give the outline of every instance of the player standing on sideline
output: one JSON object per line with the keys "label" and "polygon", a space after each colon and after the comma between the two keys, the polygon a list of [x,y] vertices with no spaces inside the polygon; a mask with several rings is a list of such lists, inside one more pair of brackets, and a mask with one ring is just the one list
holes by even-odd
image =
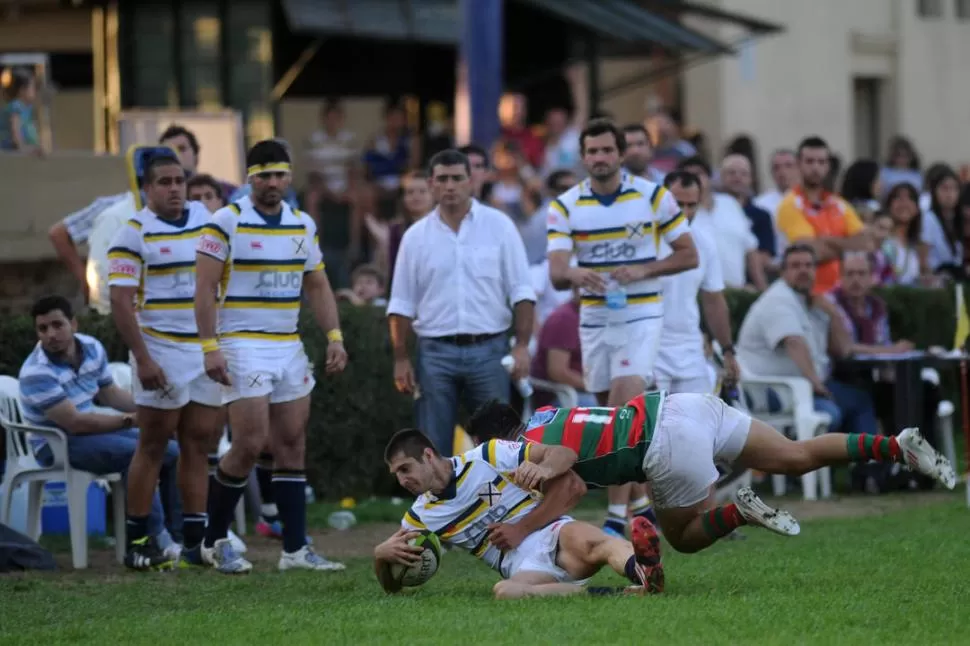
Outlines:
{"label": "player standing on sideline", "polygon": [[283,549],[278,569],[336,570],[345,567],[318,556],[306,543],[305,434],[314,376],[298,333],[301,293],[305,292],[314,317],[327,336],[326,373],[341,372],[347,361],[333,293],[325,275],[314,222],[308,215],[294,210],[282,200],[291,178],[290,158],[283,146],[274,140],[256,143],[246,157],[252,194],[218,211],[204,230],[198,246],[195,309],[208,376],[228,387],[225,396],[233,438],[232,447],[219,462],[209,508],[209,522],[201,552],[203,560],[224,572],[247,573],[253,566],[236,553],[226,535],[236,506],[260,452],[270,440],[274,457],[273,485],[283,529]]}
{"label": "player standing on sideline", "polygon": [[160,550],[153,537],[148,537],[148,516],[169,438],[177,437],[179,445],[178,482],[182,500],[185,549],[197,551],[204,535],[206,515],[208,448],[217,437],[222,421],[222,388],[206,376],[193,311],[195,288],[195,250],[203,226],[211,217],[202,202],[186,202],[186,173],[175,156],[159,156],[146,163],[143,186],[147,205],[115,235],[108,252],[111,311],[120,336],[130,350],[134,373],[133,394],[140,423],[140,431],[127,482],[127,567],[135,570],[170,569],[176,562]]}
{"label": "player standing on sideline", "polygon": [[[600,405],[619,406],[647,390],[646,379],[652,377],[662,329],[664,312],[660,277],[698,267],[698,259],[687,221],[671,195],[661,185],[621,170],[621,158],[626,148],[625,135],[608,120],[592,120],[580,135],[580,147],[588,178],[551,202],[548,220],[548,251],[550,279],[556,289],[581,288],[580,335],[584,380],[588,391],[596,394]],[[608,515],[604,528],[614,534],[623,536],[631,489],[629,485],[610,489]],[[669,244],[673,252],[665,258],[658,259],[660,239]],[[569,266],[573,252],[577,255],[578,267]],[[645,499],[645,491],[639,490],[638,501]]]}
{"label": "player standing on sideline", "polygon": [[[709,230],[702,228],[692,228],[691,232],[698,251],[699,263],[698,268],[663,278],[663,289],[666,305],[661,344],[654,371],[656,388],[673,392],[713,393],[715,388],[704,352],[704,342],[701,326],[699,299],[708,329],[721,346],[724,357],[724,381],[729,387],[737,382],[740,372],[733,347],[729,311],[724,294],[724,283],[715,241],[710,236]],[[664,184],[674,197],[688,220],[691,223],[700,203],[701,192],[700,179],[685,171],[674,171],[666,176]],[[662,253],[669,253],[669,248],[662,244]]]}
{"label": "player standing on sideline", "polygon": [[[928,444],[916,428],[905,428],[896,437],[879,435],[829,433],[804,441],[791,441],[772,427],[737,410],[711,394],[682,393],[667,395],[664,391],[642,394],[623,406],[564,409],[548,407],[538,410],[525,427],[515,410],[495,400],[475,412],[467,427],[470,434],[480,438],[517,438],[524,432],[525,441],[570,447],[577,457],[571,468],[590,486],[606,486],[632,482],[651,482],[657,516],[665,538],[678,552],[699,552],[743,525],[757,525],[783,535],[793,536],[801,532],[797,521],[787,512],[769,508],[749,487],[739,489],[734,503],[716,507],[714,485],[719,476],[716,464],[739,466],[773,474],[799,475],[825,467],[870,460],[898,463],[937,480],[952,490],[957,480],[951,463]],[[556,460],[538,460],[531,474],[516,474],[516,482],[526,481],[528,485],[563,474],[563,463],[556,454]]]}

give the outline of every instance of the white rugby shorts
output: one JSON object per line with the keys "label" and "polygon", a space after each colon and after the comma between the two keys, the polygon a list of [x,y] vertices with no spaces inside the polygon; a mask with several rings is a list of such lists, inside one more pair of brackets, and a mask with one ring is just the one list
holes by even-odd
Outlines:
{"label": "white rugby shorts", "polygon": [[315,386],[313,367],[306,354],[301,341],[256,341],[245,339],[228,339],[220,341],[223,354],[227,361],[232,385],[224,390],[223,402],[227,404],[240,399],[270,397],[270,403],[283,403],[300,399],[310,394]]}
{"label": "white rugby shorts", "polygon": [[660,509],[692,507],[706,499],[719,476],[716,464],[729,465],[734,463],[745,447],[751,424],[751,418],[743,412],[728,405],[718,397],[708,394],[679,393],[669,395],[665,398],[653,436],[644,459],[644,472],[651,485],[654,505]]}
{"label": "white rugby shorts", "polygon": [[503,578],[510,578],[519,572],[537,572],[548,575],[554,578],[556,582],[584,585],[589,579],[577,580],[573,578],[555,562],[558,551],[559,534],[563,526],[574,521],[573,517],[563,516],[554,522],[526,537],[517,548],[507,553],[503,563]]}
{"label": "white rugby shorts", "polygon": [[612,380],[621,377],[638,376],[649,382],[652,378],[659,345],[663,322],[662,317],[652,317],[633,321],[626,324],[626,343],[617,348],[608,343],[607,327],[580,327],[580,336],[583,372],[587,392],[602,393],[610,390]]}
{"label": "white rugby shorts", "polygon": [[212,407],[220,407],[222,403],[222,386],[209,378],[205,373],[203,353],[199,344],[191,343],[179,343],[143,334],[143,338],[151,356],[164,372],[167,383],[165,388],[153,390],[144,390],[138,378],[138,365],[133,355],[128,355],[132,371],[132,395],[137,406],[166,410],[180,409],[190,402]]}

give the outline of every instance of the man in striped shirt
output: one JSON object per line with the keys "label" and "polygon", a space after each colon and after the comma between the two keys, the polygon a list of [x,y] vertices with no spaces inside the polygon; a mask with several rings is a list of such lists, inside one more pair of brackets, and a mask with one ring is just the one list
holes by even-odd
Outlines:
{"label": "man in striped shirt", "polygon": [[175,560],[166,557],[147,533],[147,513],[161,461],[162,450],[171,437],[177,437],[180,446],[179,481],[182,496],[185,560],[201,564],[199,553],[205,527],[209,448],[217,442],[223,419],[221,386],[206,376],[193,311],[195,287],[195,249],[203,226],[210,220],[210,214],[202,202],[186,202],[185,172],[175,156],[157,156],[146,164],[143,187],[147,205],[115,235],[108,253],[112,315],[120,335],[130,351],[135,373],[134,397],[142,427],[132,465],[133,476],[129,478],[127,504],[128,548],[125,563],[130,569],[157,570],[174,568]]}
{"label": "man in striped shirt", "polygon": [[[375,549],[375,571],[384,590],[392,593],[401,590],[401,582],[392,575],[391,565],[409,565],[419,560],[421,549],[407,544],[421,532],[432,531],[447,545],[466,550],[483,561],[504,578],[493,587],[496,598],[618,592],[641,594],[662,592],[664,583],[658,536],[648,521],[634,524],[633,543],[606,535],[601,529],[564,515],[586,491],[584,485],[571,473],[551,481],[544,488],[544,495],[513,483],[514,473],[526,476],[537,463],[570,459],[564,448],[492,439],[459,456],[443,458],[426,435],[415,429],[405,429],[393,435],[385,450],[385,462],[401,484],[418,498],[402,519],[401,529]],[[604,566],[609,566],[633,584],[623,590],[583,587],[587,580]]]}
{"label": "man in striped shirt", "polygon": [[[479,438],[517,438],[522,436],[525,441],[569,448],[576,459],[570,467],[591,487],[650,481],[658,522],[668,542],[680,552],[699,552],[744,524],[756,525],[790,537],[800,533],[798,522],[787,512],[769,508],[749,487],[738,490],[735,502],[721,507],[716,504],[714,485],[719,476],[716,464],[740,466],[768,473],[798,475],[825,467],[872,460],[899,463],[935,479],[951,490],[955,485],[955,473],[949,461],[932,448],[916,428],[906,428],[896,436],[830,433],[803,441],[793,441],[761,421],[753,419],[710,394],[680,393],[668,395],[662,391],[639,396],[622,406],[563,409],[548,407],[538,410],[524,428],[516,411],[495,400],[477,411],[468,424],[469,435]],[[561,462],[539,460],[543,478],[553,478],[563,473]]]}
{"label": "man in striped shirt", "polygon": [[208,526],[202,548],[202,559],[224,572],[247,573],[253,566],[235,551],[226,536],[234,511],[258,456],[271,441],[274,463],[273,484],[283,531],[283,550],[278,569],[343,570],[343,566],[318,556],[306,542],[305,433],[315,378],[297,329],[303,292],[317,321],[329,340],[324,367],[329,375],[343,370],[347,359],[333,292],[325,274],[314,221],[307,214],[294,210],[282,200],[291,178],[290,156],[279,142],[266,140],[255,145],[246,156],[252,195],[217,211],[203,229],[197,248],[195,313],[207,375],[226,387],[224,395],[233,436],[232,447],[220,460],[211,489]]}
{"label": "man in striped shirt", "polygon": [[[67,437],[67,458],[73,468],[100,475],[119,472],[127,476],[138,442],[138,418],[131,394],[118,386],[112,378],[105,349],[97,339],[76,332],[77,324],[70,302],[60,296],[41,298],[33,307],[32,314],[39,342],[24,363],[19,374],[21,408],[26,422],[32,425],[60,429]],[[158,473],[150,488],[146,522],[147,533],[163,547],[174,546],[165,525],[161,502],[155,486]],[[166,486],[173,482],[178,450],[174,441],[160,444],[161,482]],[[51,464],[55,458],[46,442],[36,450],[36,458],[40,464]],[[167,557],[172,558],[175,552],[171,549]]]}

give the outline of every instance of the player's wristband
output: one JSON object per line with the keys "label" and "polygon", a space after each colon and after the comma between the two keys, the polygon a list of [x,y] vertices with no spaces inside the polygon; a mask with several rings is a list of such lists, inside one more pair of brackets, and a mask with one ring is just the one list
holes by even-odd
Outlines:
{"label": "player's wristband", "polygon": [[329,342],[334,343],[342,343],[344,339],[342,333],[343,332],[339,329],[333,329],[327,332],[326,336]]}
{"label": "player's wristband", "polygon": [[211,339],[202,339],[201,344],[204,355],[205,354],[220,350],[218,340],[210,338]]}

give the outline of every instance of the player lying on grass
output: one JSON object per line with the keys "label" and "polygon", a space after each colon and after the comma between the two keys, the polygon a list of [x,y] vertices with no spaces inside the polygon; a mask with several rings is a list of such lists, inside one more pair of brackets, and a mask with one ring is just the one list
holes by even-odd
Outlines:
{"label": "player lying on grass", "polygon": [[[536,466],[531,460],[545,460],[554,464],[563,454],[562,448],[492,440],[456,457],[446,458],[437,453],[428,437],[415,428],[396,432],[385,449],[385,461],[399,483],[418,498],[402,519],[402,528],[375,548],[375,573],[386,593],[398,592],[402,585],[390,574],[392,564],[410,565],[419,562],[422,548],[407,544],[419,531],[432,530],[444,544],[468,551],[501,574],[503,580],[494,585],[495,598],[518,598],[528,596],[559,596],[585,592],[599,594],[622,592],[630,594],[661,593],[664,582],[658,535],[648,520],[639,518],[633,523],[632,542],[606,535],[600,528],[564,515],[587,491],[581,480],[565,466],[561,477],[545,480],[545,495],[540,498],[512,483],[512,473],[521,468],[525,476]],[[583,587],[587,579],[607,565],[634,584],[623,589]]]}
{"label": "player lying on grass", "polygon": [[[798,535],[800,527],[790,513],[770,508],[748,487],[738,490],[734,504],[716,507],[713,486],[719,476],[715,463],[753,469],[768,473],[798,475],[825,467],[872,460],[897,462],[939,481],[951,490],[955,485],[955,474],[950,462],[933,449],[916,428],[906,428],[897,436],[830,433],[803,441],[790,440],[770,426],[731,407],[714,395],[650,393],[637,397],[621,407],[559,409],[548,407],[538,410],[525,427],[513,408],[493,400],[474,413],[466,430],[476,438],[521,438],[529,442],[566,447],[572,451],[573,469],[588,485],[601,487],[629,482],[651,482],[658,523],[671,546],[681,552],[698,552],[744,524],[757,525],[783,535]],[[516,473],[515,482],[533,488],[541,478],[553,478],[562,473],[559,456],[554,462],[536,458],[537,468],[529,472]]]}

